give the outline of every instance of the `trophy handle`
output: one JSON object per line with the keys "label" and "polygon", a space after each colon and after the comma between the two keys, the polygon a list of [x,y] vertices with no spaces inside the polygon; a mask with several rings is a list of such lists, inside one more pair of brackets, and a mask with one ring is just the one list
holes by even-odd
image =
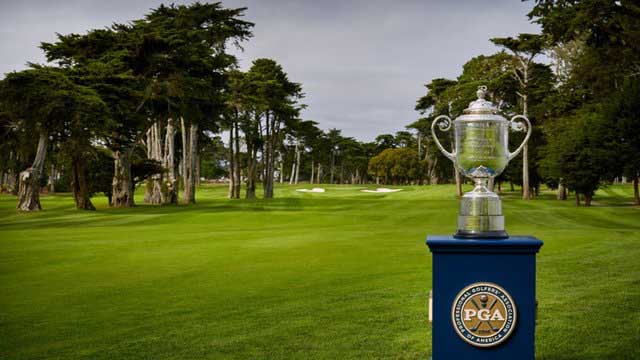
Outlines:
{"label": "trophy handle", "polygon": [[444,115],[439,115],[441,116],[436,117],[432,123],[431,128],[432,135],[434,139],[435,143],[439,149],[446,157],[455,162],[455,149],[453,153],[446,150],[444,148],[439,141],[435,132],[435,126],[438,124],[439,129],[444,132],[448,131],[451,127],[452,121],[448,116]]}
{"label": "trophy handle", "polygon": [[[513,116],[509,122],[510,127],[515,131],[524,131],[526,127],[527,133],[523,141],[519,147],[513,152],[509,152],[508,160],[510,161],[518,155],[522,150],[525,145],[529,139],[532,131],[532,128],[529,119],[523,115],[517,115]],[[517,119],[521,119],[525,121],[516,121]]]}

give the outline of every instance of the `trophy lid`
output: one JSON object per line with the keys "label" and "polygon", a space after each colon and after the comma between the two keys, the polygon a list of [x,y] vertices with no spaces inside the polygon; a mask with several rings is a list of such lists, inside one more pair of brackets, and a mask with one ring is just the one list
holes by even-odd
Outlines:
{"label": "trophy lid", "polygon": [[473,115],[478,114],[496,114],[498,111],[497,107],[490,101],[484,100],[487,92],[487,87],[483,85],[484,86],[479,86],[477,92],[476,92],[478,99],[470,103],[468,108],[464,110],[465,114]]}

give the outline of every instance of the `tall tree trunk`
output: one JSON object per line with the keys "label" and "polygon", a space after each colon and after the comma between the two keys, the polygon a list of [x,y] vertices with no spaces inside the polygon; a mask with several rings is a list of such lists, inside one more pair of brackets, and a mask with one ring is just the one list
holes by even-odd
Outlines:
{"label": "tall tree trunk", "polygon": [[[10,167],[7,171],[7,176],[5,184],[6,184],[6,188],[7,192],[14,195],[18,195],[18,178],[17,174],[18,172],[16,168]],[[9,160],[13,163],[15,156],[16,158],[16,154],[12,149],[9,153]]]}
{"label": "tall tree trunk", "polygon": [[558,185],[557,194],[557,199],[560,200],[566,200],[567,198],[567,193],[565,185],[564,185],[561,180]]}
{"label": "tall tree trunk", "polygon": [[234,158],[235,168],[234,166],[235,173],[235,177],[234,186],[235,184],[234,193],[234,197],[238,199],[240,198],[241,186],[241,179],[240,156],[239,129],[239,125],[237,122],[234,124],[235,132],[235,140],[234,138],[235,144]]}
{"label": "tall tree trunk", "polygon": [[48,178],[48,184],[49,188],[48,190],[51,194],[55,193],[55,192],[56,170],[54,164],[51,164]]}
{"label": "tall tree trunk", "polygon": [[183,186],[182,201],[183,203],[188,204],[188,200],[190,188],[190,167],[191,161],[190,157],[191,153],[189,149],[190,141],[190,134],[189,130],[185,125],[183,119],[181,124],[182,130],[183,148],[182,167],[182,182]]}
{"label": "tall tree trunk", "polygon": [[580,193],[576,191],[575,194],[575,200],[576,206],[580,206]]}
{"label": "tall tree trunk", "polygon": [[82,156],[80,152],[76,152],[77,156],[72,156],[71,160],[71,173],[72,177],[71,182],[71,186],[74,199],[77,209],[86,210],[96,210],[90,199],[90,194],[87,179],[88,171],[86,161]]}
{"label": "tall tree trunk", "polygon": [[271,147],[273,143],[273,138],[272,127],[271,122],[274,120],[270,118],[270,113],[271,112],[267,111],[265,117],[265,142],[263,146],[263,173],[262,171],[263,179],[262,178],[263,186],[263,198],[272,198],[273,196],[271,185],[271,180],[269,176],[269,165],[271,161]]}
{"label": "tall tree trunk", "polygon": [[427,160],[428,168],[428,172],[429,184],[437,184],[439,179],[438,180],[437,173],[437,167],[438,159],[436,155],[433,159],[430,159],[430,153],[428,145],[425,149],[425,159]]}
{"label": "tall tree trunk", "polygon": [[[146,142],[143,142],[146,148],[147,154],[147,159],[153,159],[153,152],[154,140],[152,131],[153,125],[146,131]],[[153,191],[153,181],[149,178],[146,183],[144,196],[143,201],[150,204]]]}
{"label": "tall tree trunk", "polygon": [[275,120],[272,116],[270,111],[265,112],[265,141],[263,147],[263,157],[262,155],[263,163],[263,198],[273,198],[273,173],[271,172],[271,168],[275,138],[273,128],[273,123]]}
{"label": "tall tree trunk", "polygon": [[[264,171],[262,172],[263,178],[262,180],[263,184],[263,197],[266,199],[273,198],[273,173],[271,170],[271,163],[272,165],[271,158],[271,149],[265,149],[265,157],[263,165]],[[268,148],[271,145],[267,145]]]}
{"label": "tall tree trunk", "polygon": [[42,175],[46,154],[48,142],[48,134],[43,131],[39,134],[39,138],[36,155],[31,167],[26,170],[21,172],[19,176],[19,184],[17,209],[20,211],[37,211],[42,209],[39,198],[40,188],[40,176]]}
{"label": "tall tree trunk", "polygon": [[294,158],[292,162],[292,167],[291,174],[289,182],[290,186],[292,184],[298,184],[299,173],[300,159],[299,141],[297,139],[295,146]]}
{"label": "tall tree trunk", "polygon": [[247,167],[246,188],[246,193],[245,197],[248,199],[256,199],[256,181],[257,171],[256,167],[257,159],[257,147],[247,139],[247,147],[248,163]]}
{"label": "tall tree trunk", "polygon": [[111,205],[114,207],[130,207],[134,206],[134,192],[131,171],[130,156],[133,150],[129,148],[123,148],[125,149],[120,149],[113,152],[114,160],[114,176],[112,186],[112,198]]}
{"label": "tall tree trunk", "polygon": [[300,165],[301,159],[301,152],[297,143],[296,150],[296,167],[294,183],[297,185],[299,180]]}
{"label": "tall tree trunk", "polygon": [[8,186],[9,184],[9,191],[12,195],[16,195],[17,197],[19,190],[19,177],[16,173],[12,171],[9,175]]}
{"label": "tall tree trunk", "polygon": [[591,206],[593,195],[594,194],[590,194],[586,193],[585,195],[584,193],[585,206],[587,207]]}
{"label": "tall tree trunk", "polygon": [[529,177],[528,154],[528,144],[525,144],[522,151],[523,155],[523,169],[522,167],[523,174],[522,197],[522,199],[527,200],[531,199],[531,191],[529,181]]}
{"label": "tall tree trunk", "polygon": [[234,145],[234,127],[232,126],[229,131],[229,149],[228,153],[229,165],[229,171],[228,173],[229,179],[228,198],[232,199],[235,198],[235,180]]}
{"label": "tall tree trunk", "polygon": [[[229,139],[229,186],[228,197],[232,199],[240,198],[240,183],[238,155],[238,148],[236,145],[238,141],[239,134],[238,133],[238,127],[236,123],[233,123],[229,131],[230,132]],[[237,119],[237,113],[236,116]]]}
{"label": "tall tree trunk", "polygon": [[311,169],[310,184],[314,184],[314,178],[315,162],[313,158],[312,157],[311,165]]}
{"label": "tall tree trunk", "polygon": [[[9,192],[9,176],[11,169],[8,167],[5,168],[1,168],[0,175],[0,193]],[[11,158],[12,154],[11,150],[9,153],[9,158]]]}
{"label": "tall tree trunk", "polygon": [[186,176],[187,170],[186,172],[188,157],[188,135],[183,116],[180,119],[181,130],[182,146],[182,156],[180,166],[180,173],[182,181],[183,191],[183,202],[184,200],[184,190],[186,187]]}
{"label": "tall tree trunk", "polygon": [[195,196],[195,189],[200,187],[201,183],[201,176],[200,167],[201,163],[199,153],[196,148],[196,151],[194,155],[195,160],[195,164],[194,175],[195,181],[194,194]]}
{"label": "tall tree trunk", "polygon": [[637,176],[636,175],[633,179],[634,197],[634,202],[636,206],[640,206],[640,201],[639,182],[640,178]]}
{"label": "tall tree trunk", "polygon": [[196,124],[190,124],[188,138],[187,154],[185,164],[184,187],[183,202],[187,204],[195,204],[196,200],[195,199],[196,175],[197,153],[198,125]]}
{"label": "tall tree trunk", "polygon": [[280,128],[281,122],[276,115],[267,110],[266,117],[266,135],[264,163],[265,168],[263,181],[264,187],[264,198],[273,198],[274,194],[274,177],[276,153],[276,146],[280,141]]}
{"label": "tall tree trunk", "polygon": [[316,183],[318,184],[321,184],[322,178],[322,166],[321,162],[318,162],[317,169],[317,179]]}
{"label": "tall tree trunk", "polygon": [[291,170],[289,180],[289,185],[291,185],[294,183],[294,179],[296,170],[296,166],[297,148],[297,144],[296,142],[295,149],[294,158],[292,162]]}
{"label": "tall tree trunk", "polygon": [[437,155],[431,160],[431,153],[429,149],[429,143],[428,141],[425,147],[425,154],[424,159],[427,164],[427,175],[429,184],[437,184],[438,180],[436,171],[437,169],[437,164],[438,160]]}
{"label": "tall tree trunk", "polygon": [[[156,121],[150,128],[147,133],[147,156],[148,158],[159,162],[164,165],[164,158],[163,149],[164,151],[162,132],[163,126],[161,121]],[[163,190],[163,176],[162,172],[157,174],[153,174],[147,183],[144,199],[145,203],[156,204],[163,204],[163,198],[162,194]]]}
{"label": "tall tree trunk", "polygon": [[431,173],[430,178],[430,183],[433,184],[438,184],[439,178],[438,180],[437,171],[436,173],[437,167],[438,159],[436,156],[433,161],[432,166],[430,173]]}
{"label": "tall tree trunk", "polygon": [[[164,162],[165,156],[164,150],[165,150],[163,133],[164,125],[162,121],[158,121],[153,127],[154,131],[155,144],[154,153],[154,160],[158,161],[162,166],[166,169]],[[153,184],[153,193],[151,203],[156,204],[162,204],[163,183],[163,178],[166,176],[162,173],[152,175],[151,180]]]}
{"label": "tall tree trunk", "polygon": [[333,151],[332,149],[331,158],[330,176],[330,184],[333,184],[334,178],[335,159],[335,156]]}
{"label": "tall tree trunk", "polygon": [[[15,168],[9,168],[7,175],[7,182],[8,192],[14,195],[18,195],[19,182],[18,175],[19,171]],[[9,156],[9,160],[14,161],[18,156],[14,151],[10,151]]]}
{"label": "tall tree trunk", "polygon": [[178,187],[175,163],[175,134],[174,119],[168,118],[165,136],[165,148],[163,166],[167,169],[166,180],[161,192],[161,200],[162,204],[178,204]]}

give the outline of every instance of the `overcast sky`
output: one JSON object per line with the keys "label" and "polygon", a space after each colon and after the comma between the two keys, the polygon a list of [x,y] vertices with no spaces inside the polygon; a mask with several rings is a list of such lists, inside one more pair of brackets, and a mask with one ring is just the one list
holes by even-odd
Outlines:
{"label": "overcast sky", "polygon": [[[538,27],[529,23],[526,15],[533,3],[516,0],[385,0],[342,0],[222,0],[225,7],[247,7],[246,19],[255,23],[254,37],[245,43],[245,51],[239,54],[241,67],[246,70],[255,58],[268,57],[280,63],[293,81],[302,83],[306,97],[304,101],[308,106],[302,118],[317,121],[323,129],[338,128],[346,135],[370,141],[380,133],[394,133],[416,119],[419,114],[413,110],[416,99],[425,93],[424,84],[437,77],[455,78],[461,71],[462,65],[473,56],[492,53],[499,50],[487,40],[492,37],[512,36],[522,32],[538,32]],[[38,46],[41,41],[55,41],[55,33],[76,33],[138,18],[163,1],[123,0],[0,0],[0,74],[25,68],[26,61],[43,62],[44,58]],[[187,3],[192,2],[175,0],[164,3]]]}

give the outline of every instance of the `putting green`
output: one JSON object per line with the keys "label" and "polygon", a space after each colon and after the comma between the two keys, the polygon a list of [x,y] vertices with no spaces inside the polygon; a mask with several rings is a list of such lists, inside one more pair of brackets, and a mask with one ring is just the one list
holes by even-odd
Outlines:
{"label": "putting green", "polygon": [[[96,198],[97,212],[75,211],[70,195],[43,196],[44,212],[20,215],[14,211],[16,197],[0,195],[0,359],[241,359],[308,358],[343,359],[388,358],[425,359],[430,353],[430,327],[427,320],[427,295],[430,288],[430,255],[424,243],[427,234],[446,234],[454,232],[458,205],[451,186],[403,187],[404,191],[384,194],[361,193],[362,187],[322,185],[326,193],[302,193],[289,186],[277,187],[274,200],[227,200],[225,186],[205,186],[198,191],[198,205],[170,207],[140,205],[133,209],[109,209],[104,198]],[[576,208],[572,200],[557,202],[550,192],[533,201],[520,201],[517,194],[504,194],[507,229],[511,234],[532,234],[546,241],[538,258],[538,297],[540,304],[536,346],[538,359],[640,359],[640,209],[629,206],[633,189],[617,185],[598,192],[592,208]]]}

